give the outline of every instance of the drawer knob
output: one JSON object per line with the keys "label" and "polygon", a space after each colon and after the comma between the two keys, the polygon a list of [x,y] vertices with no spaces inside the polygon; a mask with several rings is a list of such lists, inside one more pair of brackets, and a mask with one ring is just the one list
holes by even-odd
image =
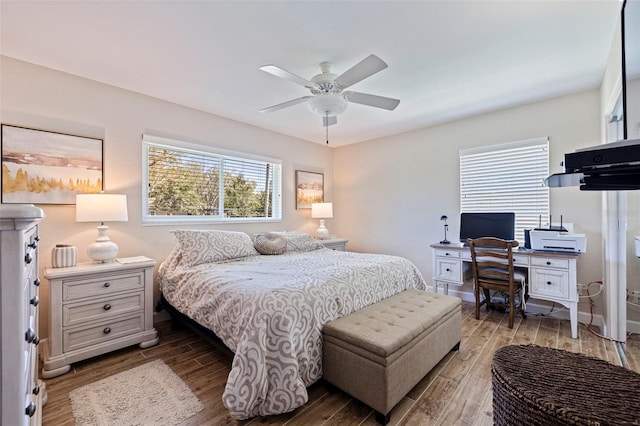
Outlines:
{"label": "drawer knob", "polygon": [[28,328],[25,334],[25,339],[28,343],[32,343],[35,337],[36,337],[35,332],[31,327],[29,328]]}
{"label": "drawer knob", "polygon": [[34,395],[38,395],[40,392],[40,386],[38,385],[33,388],[32,392]]}
{"label": "drawer knob", "polygon": [[549,261],[546,262],[547,265],[551,265],[551,262]]}
{"label": "drawer knob", "polygon": [[446,272],[450,272],[450,269],[448,268],[446,268]]}
{"label": "drawer knob", "polygon": [[37,235],[34,237],[35,241],[40,241],[40,237]]}
{"label": "drawer knob", "polygon": [[28,253],[27,253],[24,258],[26,264],[30,264],[33,260],[33,257]]}
{"label": "drawer knob", "polygon": [[547,285],[552,285],[552,282],[551,281],[547,281]]}
{"label": "drawer knob", "polygon": [[103,329],[103,333],[105,334],[109,334],[111,331],[112,330],[108,327],[106,327]]}
{"label": "drawer knob", "polygon": [[111,309],[111,305],[109,304],[105,304],[103,307],[104,310],[107,311]]}
{"label": "drawer knob", "polygon": [[33,285],[37,287],[39,286],[41,282],[39,278],[36,278],[33,283]]}
{"label": "drawer knob", "polygon": [[28,246],[29,248],[36,249],[38,245],[36,241],[34,241],[28,244]]}
{"label": "drawer knob", "polygon": [[39,298],[38,296],[34,296],[30,301],[30,304],[34,306],[38,306],[39,302]]}
{"label": "drawer knob", "polygon": [[32,342],[33,344],[37,346],[40,342],[40,340],[39,336],[35,336]]}
{"label": "drawer knob", "polygon": [[111,284],[109,282],[105,282],[104,285],[105,289],[106,288],[110,287]]}
{"label": "drawer knob", "polygon": [[450,253],[446,252],[445,255],[446,256],[450,256]]}
{"label": "drawer knob", "polygon": [[31,417],[35,414],[36,410],[36,405],[34,402],[30,402],[28,406],[27,406],[25,410],[25,414],[30,417]]}

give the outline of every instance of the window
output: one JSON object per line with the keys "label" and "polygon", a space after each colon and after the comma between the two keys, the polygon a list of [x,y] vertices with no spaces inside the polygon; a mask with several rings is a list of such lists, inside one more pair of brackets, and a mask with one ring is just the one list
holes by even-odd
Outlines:
{"label": "window", "polygon": [[544,223],[548,222],[549,212],[549,190],[542,182],[549,174],[548,138],[539,138],[511,143],[460,151],[460,212],[516,212],[515,239],[524,243],[524,229],[531,229],[538,226],[540,217]]}
{"label": "window", "polygon": [[233,152],[143,134],[143,223],[210,222],[267,221],[281,220],[281,161],[274,159]]}

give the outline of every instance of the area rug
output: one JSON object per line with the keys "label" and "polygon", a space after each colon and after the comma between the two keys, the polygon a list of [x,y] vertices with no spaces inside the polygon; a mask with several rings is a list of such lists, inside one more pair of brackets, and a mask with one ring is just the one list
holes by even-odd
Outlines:
{"label": "area rug", "polygon": [[141,426],[152,425],[174,426],[202,410],[203,405],[184,382],[161,360],[156,360],[73,390],[69,395],[76,425],[119,425]]}

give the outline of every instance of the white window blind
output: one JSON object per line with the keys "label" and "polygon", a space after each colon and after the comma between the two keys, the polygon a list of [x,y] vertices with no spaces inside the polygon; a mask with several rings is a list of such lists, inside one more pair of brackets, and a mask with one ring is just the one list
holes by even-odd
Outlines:
{"label": "white window blind", "polygon": [[514,212],[516,216],[515,237],[519,242],[524,243],[524,230],[538,227],[540,215],[544,221],[549,215],[549,190],[542,182],[549,174],[549,152],[548,137],[528,140],[460,151],[460,212]]}
{"label": "white window blind", "polygon": [[260,221],[281,219],[281,161],[239,153],[233,153],[209,147],[144,135],[143,140],[143,171],[143,222],[147,223],[209,221],[227,222],[234,221]]}

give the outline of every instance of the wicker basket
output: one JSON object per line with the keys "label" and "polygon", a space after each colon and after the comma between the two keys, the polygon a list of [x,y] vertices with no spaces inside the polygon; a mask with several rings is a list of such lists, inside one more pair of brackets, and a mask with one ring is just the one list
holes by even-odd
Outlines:
{"label": "wicker basket", "polygon": [[595,358],[561,350],[531,345],[514,345],[500,348],[494,354],[492,365],[493,405],[493,418],[496,425],[640,425],[640,374]]}

